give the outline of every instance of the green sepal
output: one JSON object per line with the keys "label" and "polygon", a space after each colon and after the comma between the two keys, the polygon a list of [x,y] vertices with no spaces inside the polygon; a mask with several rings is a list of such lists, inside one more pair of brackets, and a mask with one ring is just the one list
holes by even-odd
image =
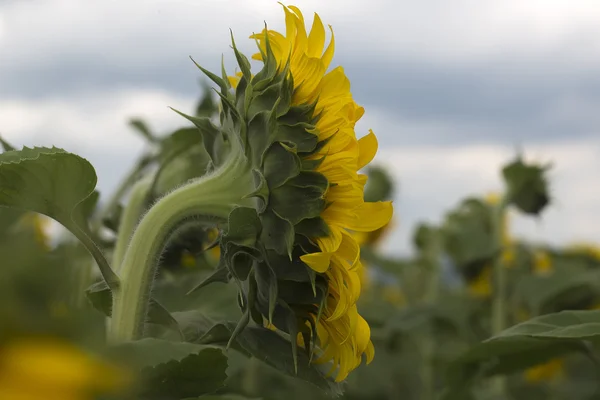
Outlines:
{"label": "green sepal", "polygon": [[271,111],[283,101],[281,97],[282,83],[268,86],[264,89],[259,92],[255,93],[252,97],[252,101],[248,108],[248,119],[252,119],[257,113],[264,111]]}
{"label": "green sepal", "polygon": [[255,209],[250,207],[236,207],[229,213],[227,230],[224,235],[225,243],[233,242],[240,245],[254,245],[261,230],[261,222]]}
{"label": "green sepal", "polygon": [[302,169],[305,170],[316,170],[322,163],[325,159],[325,156],[322,157],[318,159],[302,159]]}
{"label": "green sepal", "polygon": [[261,168],[262,161],[265,153],[271,143],[272,143],[274,134],[273,135],[274,128],[269,126],[269,119],[270,113],[267,111],[262,111],[254,115],[248,124],[247,130],[248,144],[250,147],[250,151],[246,150],[246,154],[249,154],[252,161],[253,166],[257,168]]}
{"label": "green sepal", "polygon": [[263,166],[264,176],[271,191],[281,186],[291,179],[299,174],[301,169],[301,163],[299,157],[285,148],[280,142],[274,142],[264,154]]}
{"label": "green sepal", "polygon": [[186,295],[190,295],[210,284],[215,282],[228,283],[231,279],[231,275],[229,271],[226,267],[222,257],[219,264],[213,273],[206,278],[187,292]]}
{"label": "green sepal", "polygon": [[229,271],[233,274],[237,281],[243,281],[247,280],[248,276],[252,269],[255,260],[261,260],[261,255],[258,249],[253,248],[255,247],[239,245],[233,242],[228,242],[225,246],[225,251],[222,253],[227,263]]}
{"label": "green sepal", "polygon": [[300,282],[310,282],[310,268],[300,260],[300,255],[305,254],[297,245],[292,253],[292,259],[291,259],[285,255],[281,255],[273,251],[267,250],[265,254],[265,260],[269,265],[275,274],[278,280],[284,280]]}
{"label": "green sepal", "polygon": [[269,206],[280,216],[295,225],[302,220],[308,218],[317,218],[325,208],[325,202],[322,189],[314,186],[306,187],[301,187],[290,185],[284,185],[284,186],[271,190],[269,201]]}
{"label": "green sepal", "polygon": [[207,70],[201,66],[191,57],[190,58],[192,61],[196,66],[198,68],[211,80],[219,86],[222,92],[223,93],[227,93],[229,89],[229,83],[227,79],[226,78],[224,79],[219,77],[213,73]]}
{"label": "green sepal", "polygon": [[[191,122],[197,127],[201,134],[200,136],[205,148],[213,163],[217,164],[220,158],[216,147],[216,143],[220,138],[222,141],[222,132],[211,122],[210,118],[191,116],[172,108],[171,109]],[[175,135],[175,132],[171,138],[166,139],[162,146],[166,146],[163,151],[163,153],[169,153],[178,149],[186,144],[188,140],[183,140]],[[190,137],[190,143],[194,140]]]}
{"label": "green sepal", "polygon": [[305,105],[295,105],[290,108],[287,113],[278,118],[279,124],[292,125],[292,126],[299,123],[313,123],[313,114],[315,105],[303,104]]}
{"label": "green sepal", "polygon": [[250,319],[250,312],[248,308],[243,314],[232,333],[227,344],[226,349],[229,349],[235,341],[238,335],[248,326]]}
{"label": "green sepal", "polygon": [[279,124],[276,135],[276,140],[284,142],[291,142],[296,144],[297,151],[300,153],[309,153],[315,150],[318,143],[318,135],[315,134],[308,131],[314,129],[314,125],[309,124],[305,122],[300,122],[293,125]]}
{"label": "green sepal", "polygon": [[[301,155],[306,156],[311,155],[317,153],[325,147],[332,139],[337,133],[336,133],[325,139],[319,141],[316,145],[313,150],[305,154],[301,154]],[[322,161],[322,159],[319,163],[319,165]]]}
{"label": "green sepal", "polygon": [[260,238],[261,243],[269,250],[273,250],[282,255],[287,255],[292,259],[292,250],[294,243],[295,234],[294,227],[289,221],[280,217],[272,210],[268,210],[261,215],[262,226],[262,230]]}
{"label": "green sepal", "polygon": [[255,39],[258,48],[260,52],[263,59],[263,67],[254,77],[252,82],[254,87],[258,90],[261,90],[265,87],[269,85],[272,80],[276,75],[278,71],[278,65],[277,61],[274,56],[267,33],[265,32],[265,51],[263,51],[259,44],[257,39]]}
{"label": "green sepal", "polygon": [[314,291],[312,282],[300,282],[287,280],[281,281],[279,283],[280,292],[279,297],[287,303],[295,305],[312,305],[319,304],[323,301],[327,286],[327,282],[322,279],[316,282]]}
{"label": "green sepal", "polygon": [[251,68],[249,60],[243,54],[239,52],[236,46],[233,33],[230,29],[230,33],[232,45],[236,59],[246,81],[249,82],[251,81]]}
{"label": "green sepal", "polygon": [[326,177],[322,174],[318,172],[312,171],[302,171],[296,176],[289,180],[287,183],[288,186],[293,186],[301,188],[318,188],[323,195],[326,192],[329,186],[329,183]]}
{"label": "green sepal", "polygon": [[317,218],[305,219],[296,224],[294,228],[296,233],[306,236],[308,238],[312,238],[325,237],[330,234],[330,230],[326,223],[321,217],[315,217]]}
{"label": "green sepal", "polygon": [[261,204],[257,207],[257,211],[262,214],[266,209],[268,205],[269,193],[269,188],[266,180],[260,170],[256,169],[253,169],[252,172],[253,173],[255,189],[250,193],[243,198],[250,198],[255,197],[260,199]]}
{"label": "green sepal", "polygon": [[279,289],[277,277],[275,272],[268,262],[262,262],[256,264],[256,278],[258,289],[258,295],[259,301],[262,300],[268,302],[268,309],[267,318],[269,323],[273,324],[273,315],[278,297]]}
{"label": "green sepal", "polygon": [[216,92],[219,96],[221,99],[224,112],[228,112],[234,117],[239,120],[243,119],[236,107],[236,106],[228,96],[228,95],[220,93],[221,92]]}

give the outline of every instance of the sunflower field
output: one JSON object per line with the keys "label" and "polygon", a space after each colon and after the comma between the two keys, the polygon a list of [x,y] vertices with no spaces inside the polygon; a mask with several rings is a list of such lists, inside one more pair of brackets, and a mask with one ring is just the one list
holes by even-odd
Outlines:
{"label": "sunflower field", "polygon": [[600,248],[585,244],[559,248],[514,239],[510,226],[514,218],[542,218],[551,200],[548,166],[528,162],[520,154],[497,168],[505,183],[502,193],[483,193],[449,205],[440,225],[420,224],[412,234],[412,257],[393,257],[380,250],[382,240],[394,229],[402,229],[402,212],[391,203],[398,186],[375,160],[378,144],[375,132],[355,133],[355,124],[366,111],[355,102],[343,67],[332,65],[336,39],[316,14],[310,23],[296,6],[284,6],[285,33],[265,28],[249,37],[257,44],[256,55],[241,54],[232,35],[231,46],[239,67],[234,71],[208,71],[192,60],[207,82],[193,113],[172,110],[181,116],[180,128],[167,132],[151,132],[148,121],[130,119],[131,133],[142,135],[148,143],[132,170],[124,173],[115,193],[98,193],[96,170],[86,159],[60,148],[24,147],[1,139],[0,177],[0,400],[18,400],[343,399],[461,400],[478,399],[600,399]]}

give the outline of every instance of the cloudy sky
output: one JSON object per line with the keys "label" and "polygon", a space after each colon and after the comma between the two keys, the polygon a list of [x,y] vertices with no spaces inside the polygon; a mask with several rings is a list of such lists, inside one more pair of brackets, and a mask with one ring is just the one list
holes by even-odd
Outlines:
{"label": "cloudy sky", "polygon": [[[560,0],[446,1],[368,0],[297,0],[309,20],[314,11],[336,30],[336,65],[343,65],[352,82],[355,99],[366,108],[366,115],[358,126],[359,135],[373,128],[381,141],[377,163],[391,168],[399,188],[396,198],[397,230],[387,240],[386,249],[396,253],[408,252],[411,229],[417,221],[439,222],[445,212],[466,195],[484,194],[502,188],[498,170],[521,147],[529,159],[554,163],[551,175],[554,204],[539,220],[515,216],[514,235],[557,245],[578,241],[600,242],[600,73],[600,4],[595,0],[571,2]],[[85,156],[97,167],[101,192],[110,191],[144,146],[125,124],[131,116],[144,117],[156,131],[165,132],[185,123],[166,106],[190,111],[199,95],[199,72],[190,61],[188,55],[210,69],[218,70],[222,53],[231,71],[235,62],[228,45],[230,27],[241,50],[251,55],[255,43],[244,38],[267,22],[272,29],[284,28],[282,8],[273,0],[0,0],[0,133],[16,145],[55,145]]]}

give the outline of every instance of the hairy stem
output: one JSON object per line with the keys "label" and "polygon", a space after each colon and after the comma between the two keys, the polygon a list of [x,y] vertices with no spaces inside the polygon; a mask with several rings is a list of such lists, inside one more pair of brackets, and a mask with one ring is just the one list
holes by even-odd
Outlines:
{"label": "hairy stem", "polygon": [[150,180],[144,180],[136,183],[131,192],[130,200],[124,210],[120,220],[117,239],[114,252],[112,265],[114,270],[118,273],[133,233],[137,225],[144,210],[146,203],[147,195],[152,183]]}
{"label": "hairy stem", "polygon": [[153,281],[157,270],[160,256],[170,237],[179,226],[190,218],[198,216],[220,220],[225,219],[236,205],[252,205],[254,200],[243,200],[244,196],[252,190],[253,179],[245,160],[240,157],[235,157],[230,162],[211,174],[191,182],[168,194],[156,203],[144,216],[135,230],[121,264],[121,286],[114,292],[112,322],[110,332],[111,340],[117,342],[139,339],[143,335]]}

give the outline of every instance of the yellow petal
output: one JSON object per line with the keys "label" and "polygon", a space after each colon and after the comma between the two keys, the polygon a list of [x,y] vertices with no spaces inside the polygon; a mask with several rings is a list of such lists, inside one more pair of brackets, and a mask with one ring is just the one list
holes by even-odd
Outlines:
{"label": "yellow petal", "polygon": [[357,231],[374,231],[386,225],[391,220],[393,213],[393,208],[392,203],[388,201],[389,202],[365,202],[361,207],[354,211],[358,217],[355,220],[350,222],[346,228]]}
{"label": "yellow petal", "polygon": [[325,30],[322,22],[319,16],[315,13],[310,33],[308,39],[308,50],[307,54],[311,57],[320,57],[322,54],[325,42]]}
{"label": "yellow petal", "polygon": [[335,48],[335,40],[333,30],[331,26],[332,25],[328,25],[332,35],[331,40],[321,59],[326,69],[328,68],[330,64],[334,54]]}
{"label": "yellow petal", "polygon": [[372,130],[370,130],[368,135],[365,136],[358,140],[359,150],[358,169],[362,169],[364,167],[373,160],[378,148],[378,142],[376,137]]}
{"label": "yellow petal", "polygon": [[300,257],[303,262],[307,264],[310,268],[319,273],[323,273],[327,271],[329,267],[332,255],[332,253],[320,252],[318,253],[313,253],[304,255]]}

